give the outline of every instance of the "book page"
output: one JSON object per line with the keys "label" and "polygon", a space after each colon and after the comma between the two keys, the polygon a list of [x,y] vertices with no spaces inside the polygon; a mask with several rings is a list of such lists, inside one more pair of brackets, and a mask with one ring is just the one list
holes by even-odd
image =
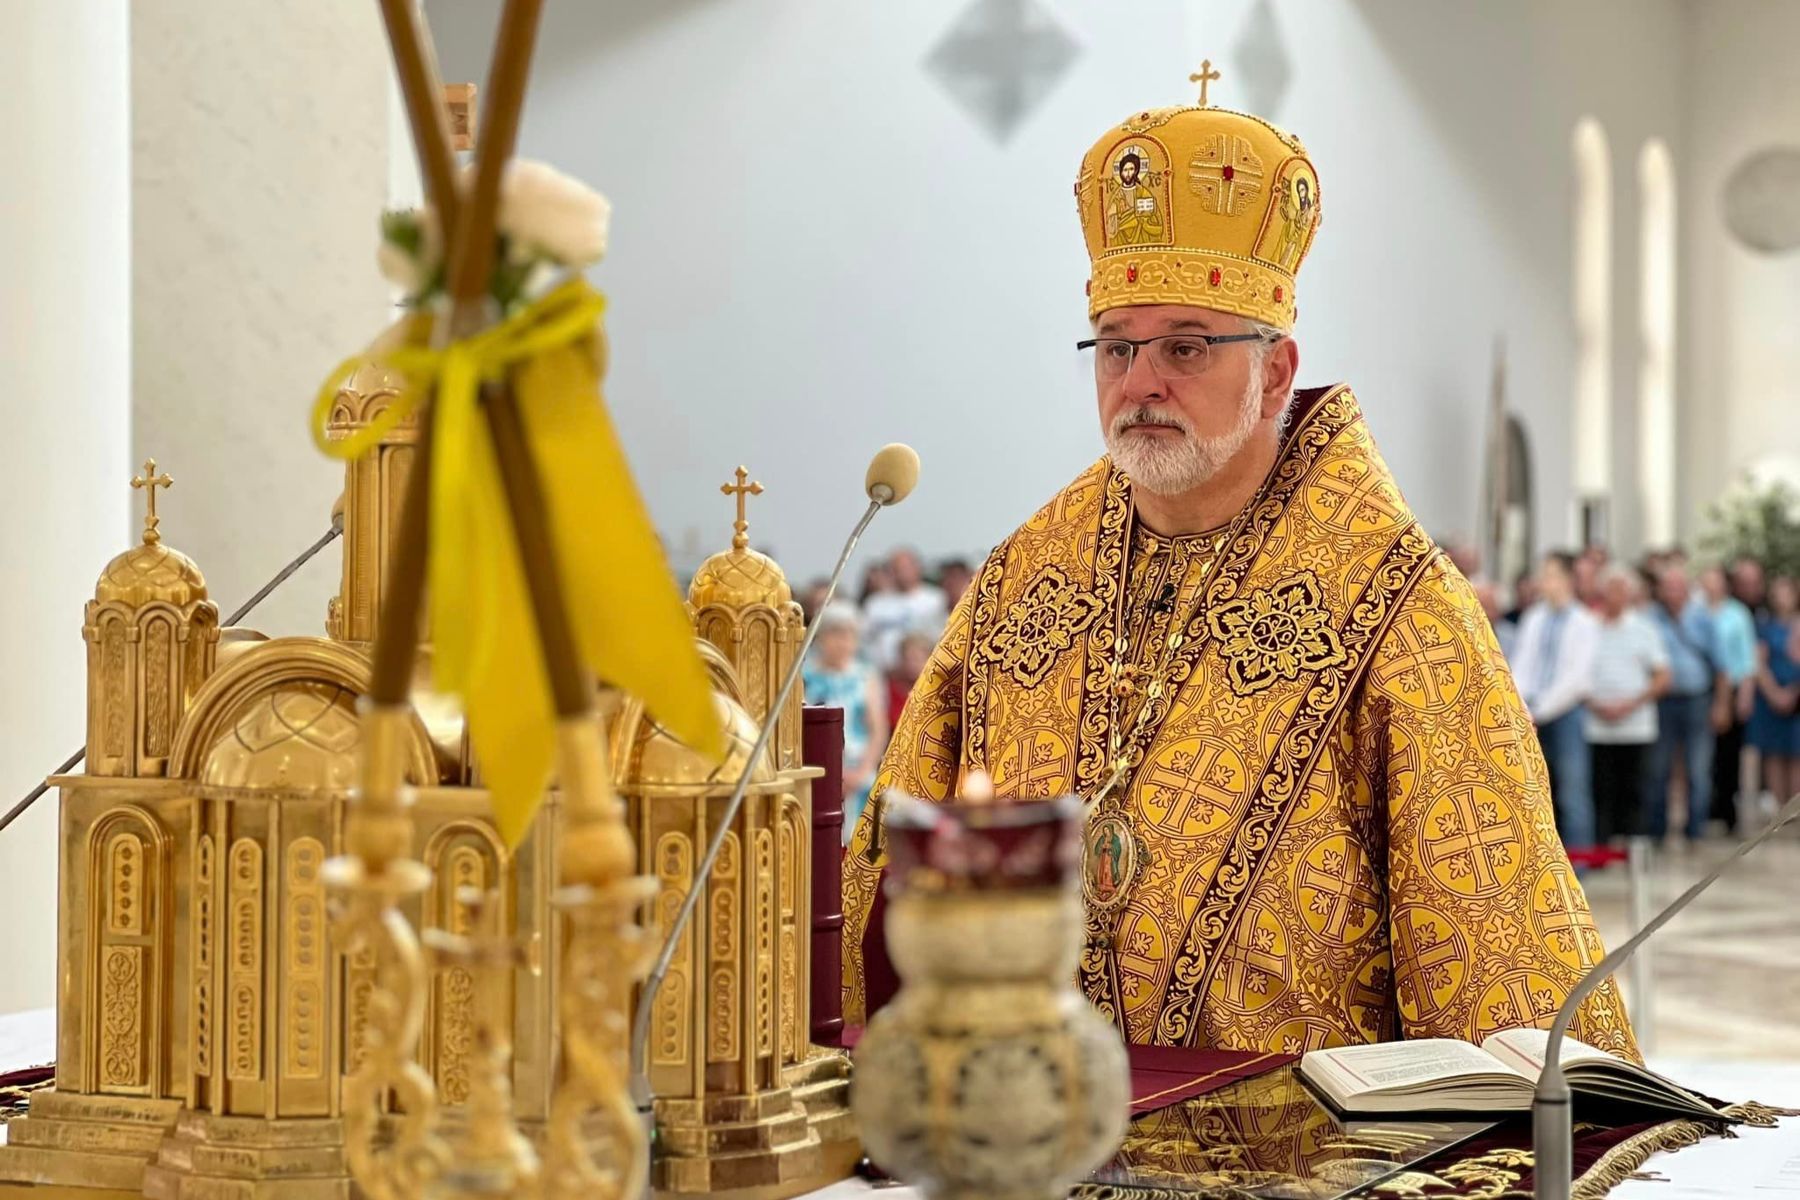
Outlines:
{"label": "book page", "polygon": [[1312,1072],[1315,1059],[1327,1065],[1346,1095],[1411,1088],[1424,1084],[1462,1080],[1470,1076],[1519,1075],[1519,1071],[1472,1044],[1452,1039],[1427,1039],[1416,1041],[1369,1044],[1308,1053],[1303,1069]]}
{"label": "book page", "polygon": [[[1544,1065],[1549,1034],[1548,1029],[1518,1028],[1500,1032],[1489,1037],[1483,1044],[1493,1055],[1535,1079],[1541,1072]],[[1560,1061],[1565,1066],[1586,1062],[1597,1062],[1629,1067],[1625,1061],[1565,1034],[1561,1044]]]}

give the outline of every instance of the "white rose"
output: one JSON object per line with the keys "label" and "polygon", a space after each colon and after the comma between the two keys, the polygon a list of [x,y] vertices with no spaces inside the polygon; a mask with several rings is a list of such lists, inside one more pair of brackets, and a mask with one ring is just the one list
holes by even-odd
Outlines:
{"label": "white rose", "polygon": [[535,251],[565,266],[581,268],[599,261],[605,254],[611,205],[604,197],[573,178],[544,163],[515,159],[508,164],[501,186],[497,224],[499,231],[515,244],[514,254],[522,248]]}

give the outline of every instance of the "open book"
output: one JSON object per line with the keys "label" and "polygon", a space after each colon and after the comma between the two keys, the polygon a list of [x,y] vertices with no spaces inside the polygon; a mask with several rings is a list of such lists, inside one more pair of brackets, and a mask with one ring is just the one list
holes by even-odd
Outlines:
{"label": "open book", "polygon": [[[1478,1047],[1458,1040],[1434,1039],[1360,1045],[1313,1051],[1304,1055],[1298,1071],[1336,1110],[1352,1114],[1445,1111],[1492,1113],[1529,1110],[1544,1062],[1548,1033],[1540,1029],[1513,1029],[1494,1034]],[[1644,1068],[1565,1036],[1560,1060],[1571,1091],[1578,1095],[1638,1105],[1682,1116],[1717,1118],[1724,1116],[1711,1102]]]}

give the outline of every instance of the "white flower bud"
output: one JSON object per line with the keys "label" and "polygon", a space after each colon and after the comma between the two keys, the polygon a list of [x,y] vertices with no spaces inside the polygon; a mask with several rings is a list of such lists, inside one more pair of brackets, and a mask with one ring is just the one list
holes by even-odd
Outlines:
{"label": "white flower bud", "polygon": [[497,227],[514,245],[513,255],[522,250],[539,254],[565,266],[579,268],[598,262],[605,254],[611,205],[604,197],[573,178],[544,163],[515,159],[508,164],[501,186]]}
{"label": "white flower bud", "polygon": [[409,296],[416,294],[425,283],[426,271],[411,254],[390,242],[382,240],[377,249],[377,264],[382,276]]}

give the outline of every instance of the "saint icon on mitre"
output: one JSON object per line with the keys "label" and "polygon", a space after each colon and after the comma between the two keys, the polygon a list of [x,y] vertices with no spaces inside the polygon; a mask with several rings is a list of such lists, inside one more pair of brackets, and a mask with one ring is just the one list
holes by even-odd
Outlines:
{"label": "saint icon on mitre", "polygon": [[1162,243],[1167,240],[1165,216],[1159,204],[1151,175],[1151,167],[1148,157],[1138,145],[1132,144],[1125,147],[1114,162],[1113,179],[1109,180],[1107,214],[1107,245],[1129,245]]}

